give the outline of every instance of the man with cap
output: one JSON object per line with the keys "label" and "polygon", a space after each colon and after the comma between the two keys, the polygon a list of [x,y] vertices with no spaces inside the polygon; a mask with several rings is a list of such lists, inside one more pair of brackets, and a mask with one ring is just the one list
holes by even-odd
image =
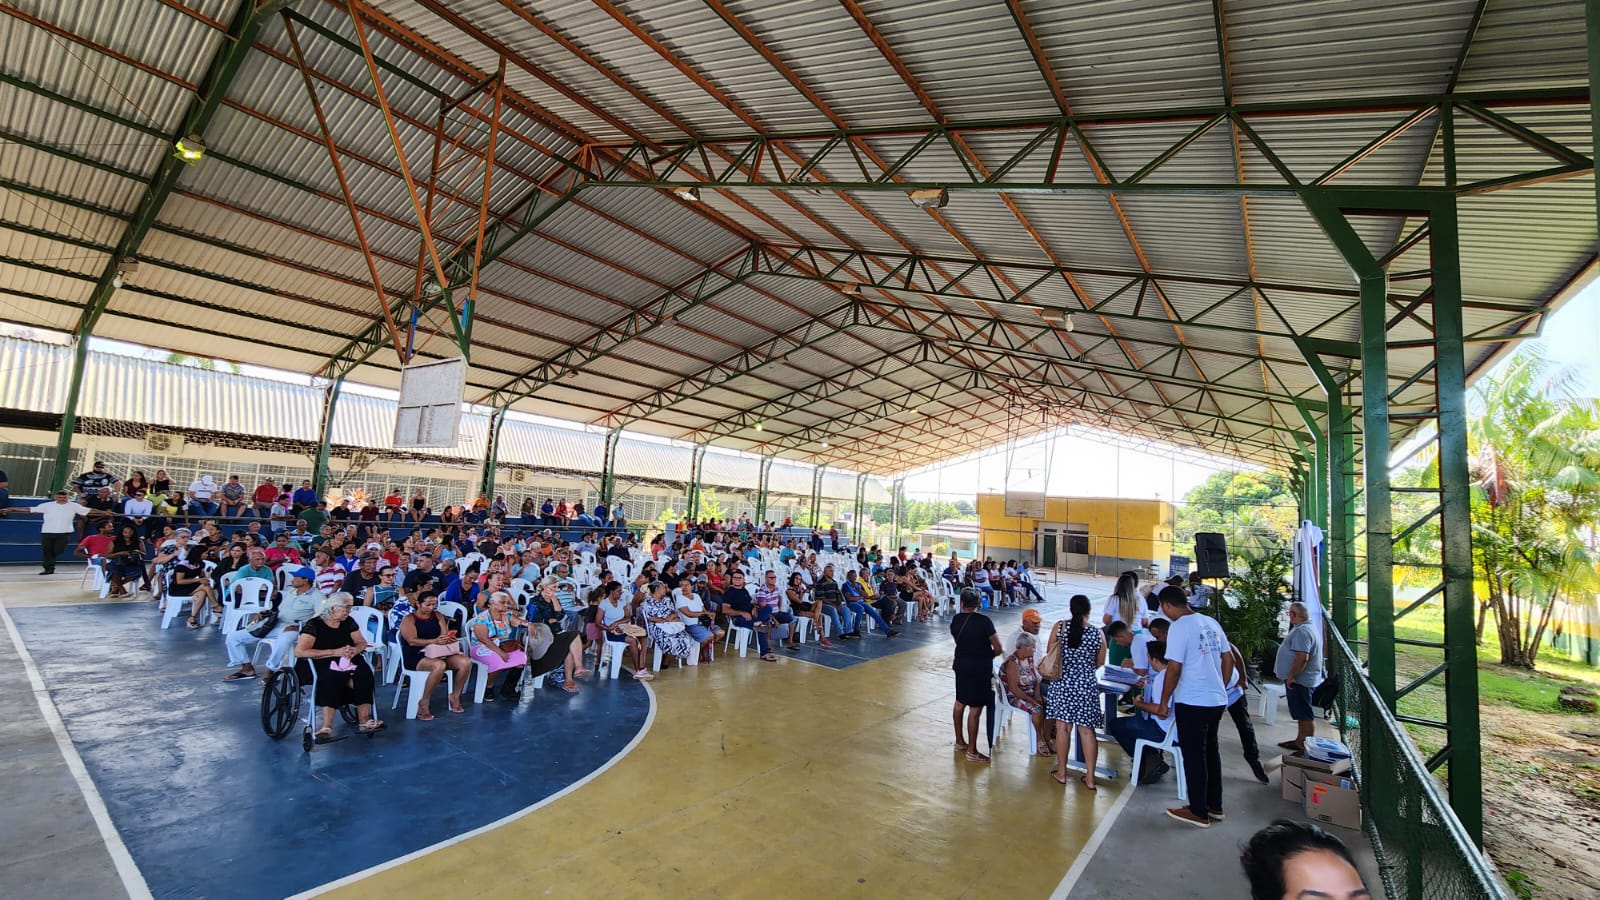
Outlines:
{"label": "man with cap", "polygon": [[346,578],[341,591],[357,598],[364,597],[367,589],[379,586],[381,579],[377,572],[378,562],[378,553],[366,549],[361,555],[357,567]]}
{"label": "man with cap", "polygon": [[93,496],[102,488],[113,488],[121,484],[120,480],[107,471],[106,463],[96,459],[90,471],[81,474],[70,483],[79,490],[80,496]]}
{"label": "man with cap", "polygon": [[216,516],[219,511],[218,505],[213,498],[218,488],[211,475],[206,474],[191,483],[188,489],[189,503],[187,509],[190,514],[200,516]]}
{"label": "man with cap", "polygon": [[54,574],[56,561],[72,544],[76,519],[90,515],[90,508],[70,500],[66,490],[57,490],[51,502],[44,502],[32,507],[11,507],[4,511],[10,513],[37,513],[42,516],[41,537],[40,541],[42,570],[39,574],[44,575]]}
{"label": "man with cap", "polygon": [[276,605],[277,622],[264,638],[253,635],[251,630],[262,616],[226,635],[225,642],[229,665],[240,666],[237,670],[225,676],[224,681],[236,681],[254,678],[258,675],[251,662],[255,645],[264,640],[272,641],[272,650],[267,662],[268,671],[278,670],[297,641],[300,627],[317,613],[326,596],[313,584],[316,574],[310,567],[301,566],[290,571],[290,584],[282,593]]}

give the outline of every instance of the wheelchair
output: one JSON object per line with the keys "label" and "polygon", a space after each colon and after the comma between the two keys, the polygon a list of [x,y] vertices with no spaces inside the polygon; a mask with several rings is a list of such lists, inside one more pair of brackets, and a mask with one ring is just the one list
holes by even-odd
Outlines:
{"label": "wheelchair", "polygon": [[[314,702],[316,677],[315,669],[307,659],[296,659],[293,665],[281,669],[264,680],[260,709],[261,724],[267,735],[275,741],[287,736],[298,723],[302,726],[302,748],[309,753],[316,744],[313,736],[316,728],[317,707]],[[356,706],[347,704],[338,711],[348,725],[358,724],[358,712]],[[323,743],[337,742],[352,735],[346,734],[329,739]],[[374,732],[365,734],[369,739]]]}

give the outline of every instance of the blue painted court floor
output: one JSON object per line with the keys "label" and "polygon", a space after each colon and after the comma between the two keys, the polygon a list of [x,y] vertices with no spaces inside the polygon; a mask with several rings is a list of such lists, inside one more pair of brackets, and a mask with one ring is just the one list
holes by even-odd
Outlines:
{"label": "blue painted court floor", "polygon": [[586,680],[577,696],[551,689],[527,692],[521,705],[468,703],[463,715],[447,714],[443,696],[436,694],[432,722],[405,721],[402,708],[390,712],[394,686],[378,686],[379,714],[390,726],[375,738],[356,737],[302,751],[299,727],[281,742],[268,738],[259,723],[260,679],[225,684],[226,656],[216,628],[161,630],[153,605],[122,603],[12,609],[11,614],[124,841],[156,898],[282,898],[475,829],[528,807],[587,776],[624,748],[646,724],[651,700],[645,688],[625,676],[617,682]]}

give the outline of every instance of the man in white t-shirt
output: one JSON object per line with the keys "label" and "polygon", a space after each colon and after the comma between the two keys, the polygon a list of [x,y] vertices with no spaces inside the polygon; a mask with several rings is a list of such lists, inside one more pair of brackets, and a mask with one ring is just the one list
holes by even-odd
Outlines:
{"label": "man in white t-shirt", "polygon": [[57,490],[52,501],[43,502],[33,507],[15,507],[4,510],[9,513],[37,513],[42,516],[41,537],[40,543],[42,568],[41,575],[54,574],[56,561],[72,545],[75,532],[75,522],[78,517],[87,517],[92,510],[78,503],[70,501],[68,491]]}
{"label": "man in white t-shirt", "polygon": [[1221,772],[1218,736],[1220,720],[1227,706],[1227,685],[1235,668],[1228,639],[1216,620],[1191,610],[1187,593],[1181,588],[1169,586],[1158,595],[1164,616],[1170,621],[1166,650],[1168,664],[1157,714],[1163,717],[1171,711],[1176,723],[1189,803],[1187,807],[1168,808],[1167,815],[1202,829],[1223,818]]}

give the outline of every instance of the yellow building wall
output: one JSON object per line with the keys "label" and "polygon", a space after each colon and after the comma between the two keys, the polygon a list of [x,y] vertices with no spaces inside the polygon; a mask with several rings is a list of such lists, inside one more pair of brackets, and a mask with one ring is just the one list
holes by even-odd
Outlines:
{"label": "yellow building wall", "polygon": [[1171,504],[1158,500],[1106,498],[1047,497],[1045,519],[1005,516],[1004,496],[1000,494],[979,494],[977,504],[983,546],[989,555],[1003,555],[995,551],[1030,550],[1034,547],[1034,534],[1043,522],[1082,525],[1088,528],[1089,552],[1092,556],[1156,561],[1164,565],[1172,552],[1174,513]]}

